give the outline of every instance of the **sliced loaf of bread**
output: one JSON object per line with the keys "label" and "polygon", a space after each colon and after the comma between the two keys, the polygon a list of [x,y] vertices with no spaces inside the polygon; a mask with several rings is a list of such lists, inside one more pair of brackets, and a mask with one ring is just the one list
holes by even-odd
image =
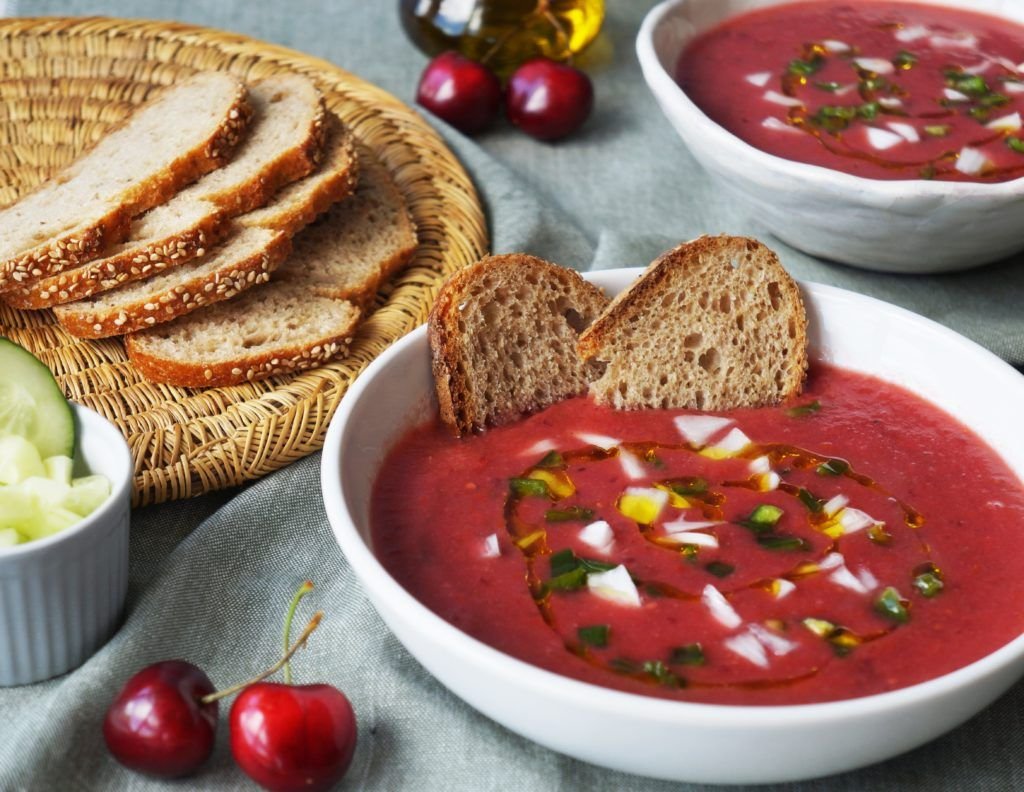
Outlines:
{"label": "sliced loaf of bread", "polygon": [[310,174],[321,156],[325,129],[325,113],[320,93],[308,79],[296,74],[280,74],[252,84],[248,93],[254,113],[249,134],[232,161],[132,222],[129,238],[101,258],[38,280],[29,278],[7,293],[5,300],[14,307],[30,309],[50,307],[83,298],[159,272],[205,254],[229,232],[229,218],[265,204],[280,187]]}
{"label": "sliced loaf of bread", "polygon": [[655,260],[629,289],[617,296],[605,312],[581,334],[578,348],[582,359],[603,364],[603,374],[590,385],[590,392],[597,402],[623,409],[660,408],[727,409],[775,404],[800,392],[807,368],[806,333],[807,320],[799,289],[771,250],[753,239],[724,236],[701,238],[674,248]]}
{"label": "sliced loaf of bread", "polygon": [[[188,387],[225,386],[314,367],[345,353],[371,293],[367,293],[409,260],[416,247],[416,235],[403,198],[386,168],[366,149],[359,149],[360,175],[357,194],[337,204],[320,223],[294,238],[295,252],[268,283],[228,302],[210,306],[172,322],[126,336],[126,348],[132,365],[150,381]],[[259,215],[265,223],[274,211],[274,204],[263,211],[247,215],[239,221]],[[359,294],[359,304],[334,296],[338,294]]]}
{"label": "sliced loaf of bread", "polygon": [[441,419],[459,435],[501,424],[587,390],[591,378],[596,374],[576,356],[579,333],[592,323],[609,302],[601,291],[575,272],[526,254],[491,256],[455,274],[442,288],[428,320],[428,332]]}
{"label": "sliced loaf of bread", "polygon": [[165,90],[108,133],[90,150],[31,193],[0,212],[0,291],[75,266],[96,257],[103,249],[121,241],[129,234],[131,218],[166,201],[185,185],[225,164],[243,135],[251,112],[244,87],[235,77],[219,72],[203,72]]}

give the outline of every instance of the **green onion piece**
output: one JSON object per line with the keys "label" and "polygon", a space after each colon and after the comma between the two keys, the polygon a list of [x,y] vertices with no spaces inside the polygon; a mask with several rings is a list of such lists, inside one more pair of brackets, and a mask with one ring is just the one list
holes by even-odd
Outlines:
{"label": "green onion piece", "polygon": [[953,89],[970,96],[983,96],[990,93],[990,89],[987,83],[983,77],[979,75],[972,75],[962,71],[953,69],[945,71],[946,84]]}
{"label": "green onion piece", "polygon": [[610,668],[621,673],[630,674],[636,674],[643,671],[643,667],[637,662],[627,658],[615,658],[608,662]]}
{"label": "green onion piece", "polygon": [[554,468],[563,467],[565,464],[565,459],[558,451],[552,450],[547,453],[537,464],[536,467],[545,468]]}
{"label": "green onion piece", "polygon": [[1024,154],[1024,140],[1014,136],[1006,137],[1006,142],[1007,146],[1017,153]]}
{"label": "green onion piece", "polygon": [[849,463],[841,459],[835,458],[828,460],[816,468],[817,475],[826,476],[841,476],[849,470]]}
{"label": "green onion piece", "polygon": [[567,591],[579,589],[585,585],[589,573],[608,571],[618,564],[577,557],[571,549],[565,549],[551,555],[549,561],[550,565],[551,577],[545,585],[550,589]]}
{"label": "green onion piece", "polygon": [[893,59],[893,65],[900,69],[908,70],[918,63],[918,58],[912,53],[902,49]]}
{"label": "green onion piece", "polygon": [[932,598],[939,594],[944,588],[944,584],[942,580],[933,573],[927,572],[918,575],[913,579],[913,584],[918,591],[926,598]]}
{"label": "green onion piece", "polygon": [[676,647],[671,650],[668,663],[672,664],[697,666],[705,664],[706,660],[700,643],[693,643]]}
{"label": "green onion piece", "polygon": [[524,497],[542,497],[547,498],[551,496],[549,488],[546,482],[536,479],[518,477],[514,477],[509,480],[511,491],[516,495]]}
{"label": "green onion piece", "polygon": [[815,399],[815,401],[802,405],[797,406],[786,410],[786,414],[790,417],[804,417],[810,415],[819,411],[822,407],[819,401]]}
{"label": "green onion piece", "polygon": [[863,78],[860,83],[860,89],[865,92],[876,92],[887,91],[890,86],[888,82],[885,78],[879,76]]}
{"label": "green onion piece", "polygon": [[816,497],[808,490],[801,487],[798,491],[797,496],[801,502],[805,505],[810,512],[815,513],[820,513],[823,509],[825,501]]}
{"label": "green onion piece", "polygon": [[681,686],[681,681],[674,673],[669,670],[665,663],[659,660],[655,661],[645,661],[642,666],[642,670],[660,683],[667,686]]}
{"label": "green onion piece", "polygon": [[816,56],[809,60],[795,59],[790,62],[787,68],[789,74],[805,77],[809,76],[820,70],[825,60],[820,56]]}
{"label": "green onion piece", "polygon": [[790,551],[797,550],[810,550],[810,544],[805,540],[799,537],[774,534],[762,534],[757,537],[758,544],[768,550]]}
{"label": "green onion piece", "polygon": [[564,591],[571,591],[580,589],[586,584],[587,572],[582,566],[560,575],[551,577],[546,583],[548,589]]}
{"label": "green onion piece", "polygon": [[696,562],[700,549],[697,545],[689,544],[684,544],[681,549],[680,552],[685,561]]}
{"label": "green onion piece", "polygon": [[592,519],[594,515],[593,510],[579,506],[573,506],[563,509],[550,509],[545,512],[545,521],[552,522],[587,521]]}
{"label": "green onion piece", "polygon": [[575,570],[581,565],[573,550],[567,548],[551,555],[549,560],[551,576],[556,577]]}
{"label": "green onion piece", "polygon": [[951,131],[951,125],[940,124],[938,125],[927,125],[923,128],[926,134],[933,137],[944,137],[949,135]]}
{"label": "green onion piece", "polygon": [[874,606],[876,611],[882,615],[890,619],[899,623],[906,623],[909,619],[908,602],[902,599],[899,593],[895,588],[890,586],[886,588],[876,600]]}
{"label": "green onion piece", "polygon": [[992,92],[983,97],[978,101],[985,107],[1000,107],[1009,103],[1009,98],[1003,94]]}
{"label": "green onion piece", "polygon": [[677,495],[684,496],[690,496],[699,495],[707,491],[708,487],[708,483],[705,479],[698,477],[688,477],[662,482],[661,483]]}
{"label": "green onion piece", "polygon": [[840,83],[836,82],[815,82],[814,86],[822,90],[833,93],[837,91],[842,87]]}
{"label": "green onion piece", "polygon": [[988,121],[991,115],[991,111],[985,107],[973,107],[968,111],[969,115],[980,123],[984,123]]}
{"label": "green onion piece", "polygon": [[757,533],[761,532],[765,532],[775,527],[784,512],[781,508],[770,504],[761,504],[756,507],[747,518],[739,521],[739,524]]}
{"label": "green onion piece", "polygon": [[592,625],[578,628],[577,635],[580,642],[585,645],[597,648],[603,648],[607,646],[608,638],[610,629],[609,625]]}
{"label": "green onion piece", "polygon": [[608,571],[618,566],[618,564],[591,559],[583,558],[579,558],[578,560],[583,569],[588,573],[603,572]]}
{"label": "green onion piece", "polygon": [[858,116],[863,119],[870,121],[876,118],[881,109],[881,105],[877,102],[868,102],[858,107]]}
{"label": "green onion piece", "polygon": [[734,572],[736,568],[732,565],[721,561],[712,561],[705,565],[705,570],[716,577],[721,578],[725,578]]}

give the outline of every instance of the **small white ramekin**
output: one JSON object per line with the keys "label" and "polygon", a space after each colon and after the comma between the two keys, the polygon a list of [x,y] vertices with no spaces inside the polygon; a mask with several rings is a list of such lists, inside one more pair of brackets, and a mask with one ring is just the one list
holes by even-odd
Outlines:
{"label": "small white ramekin", "polygon": [[[864,178],[771,155],[752,146],[714,122],[695,105],[673,78],[680,54],[694,36],[741,12],[778,4],[788,0],[666,0],[649,11],[638,34],[636,48],[643,75],[662,110],[698,162],[708,171],[719,187],[746,208],[778,238],[813,255],[868,269],[913,274],[942,272],[971,268],[1002,259],[1024,247],[1024,178],[995,184],[918,180],[887,181]],[[1024,21],[1024,3],[1001,0],[926,0],[934,4],[990,13],[1019,23]]]}
{"label": "small white ramekin", "polygon": [[130,450],[118,429],[95,411],[73,404],[78,436],[75,451],[75,475],[102,474],[111,481],[112,495],[94,512],[75,525],[52,536],[0,550],[0,686],[24,685],[57,676],[79,666],[112,636],[118,624],[127,591],[130,494],[133,466]]}

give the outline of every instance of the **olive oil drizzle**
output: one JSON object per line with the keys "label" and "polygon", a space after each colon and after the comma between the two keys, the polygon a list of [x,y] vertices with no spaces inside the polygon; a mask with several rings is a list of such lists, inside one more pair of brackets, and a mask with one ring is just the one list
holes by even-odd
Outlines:
{"label": "olive oil drizzle", "polygon": [[[787,686],[815,676],[825,667],[821,666],[783,678],[713,682],[688,679],[671,670],[665,661],[636,661],[619,657],[608,659],[580,640],[577,635],[566,636],[561,632],[554,609],[553,592],[538,570],[538,563],[552,556],[545,522],[534,524],[523,520],[518,513],[520,503],[531,496],[510,487],[504,503],[504,520],[507,533],[524,558],[526,570],[524,581],[543,621],[559,637],[567,651],[590,665],[614,674],[657,686],[708,688],[766,689]],[[619,447],[604,449],[593,446],[549,453],[538,463],[526,469],[519,478],[528,478],[537,471],[559,472],[566,476],[570,464],[600,463],[617,458],[620,447],[651,464],[660,464],[658,451],[682,451],[697,454],[703,449],[687,444],[645,441],[622,443]],[[802,470],[813,469],[835,458],[785,444],[752,444],[737,457],[747,459],[767,456],[771,462]],[[904,525],[915,533],[924,525],[924,518],[917,510],[895,497],[871,477],[858,473],[848,464],[839,475],[895,501],[904,515]],[[856,634],[841,626],[834,626],[831,634],[825,636],[840,657],[853,647],[881,639],[895,630],[896,624],[870,633]],[[686,494],[688,508],[698,508],[705,519],[722,522],[727,495],[709,484],[706,491]],[[694,602],[701,600],[701,595],[664,582],[633,577],[634,585],[649,596]],[[637,523],[638,532],[646,541],[662,550],[681,554],[680,543],[654,534],[654,526]],[[821,572],[815,561],[802,560],[779,578],[793,582]],[[771,591],[775,579],[760,579],[724,593],[727,598],[742,590],[760,589]],[[777,490],[795,499],[802,510],[808,512],[800,497],[801,488],[782,480]],[[939,569],[931,560],[929,544],[917,537],[924,559],[914,569]],[[757,489],[756,476],[746,480],[720,482],[719,487]],[[828,519],[825,514],[807,512],[807,524],[817,532]],[[816,554],[821,557],[837,550],[841,537],[833,539]],[[688,479],[677,477],[654,482],[654,486],[662,488]]]}

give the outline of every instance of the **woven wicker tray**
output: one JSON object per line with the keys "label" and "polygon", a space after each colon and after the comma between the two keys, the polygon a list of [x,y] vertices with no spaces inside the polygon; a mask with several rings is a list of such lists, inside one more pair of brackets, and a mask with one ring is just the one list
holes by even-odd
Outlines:
{"label": "woven wicker tray", "polygon": [[323,91],[328,105],[344,119],[354,134],[386,163],[406,197],[419,231],[419,247],[409,267],[378,295],[377,309],[358,332],[348,357],[315,370],[237,387],[194,390],[149,384],[130,368],[120,340],[82,341],[65,334],[48,312],[19,312],[0,303],[0,333],[25,346],[50,366],[67,396],[109,417],[125,434],[135,458],[134,503],[140,505],[187,497],[255,479],[321,448],[328,422],[349,384],[385,347],[423,321],[445,275],[479,258],[487,247],[484,215],[468,176],[434,131],[409,108],[381,90],[322,60],[240,36],[186,25],[101,18],[5,20],[0,23],[0,204],[7,204],[65,164],[156,89],[197,70],[219,69],[252,80],[287,69],[311,76]]}

